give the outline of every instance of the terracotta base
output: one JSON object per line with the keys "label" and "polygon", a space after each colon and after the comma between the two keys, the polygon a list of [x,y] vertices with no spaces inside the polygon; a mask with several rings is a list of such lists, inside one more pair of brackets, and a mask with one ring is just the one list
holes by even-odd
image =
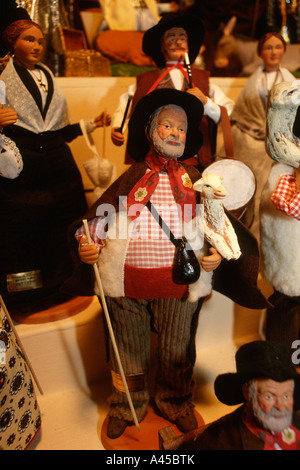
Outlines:
{"label": "terracotta base", "polygon": [[[128,426],[120,437],[116,439],[111,439],[107,437],[108,415],[105,419],[102,425],[101,432],[101,440],[102,444],[106,450],[159,450],[159,431],[164,428],[171,426],[176,436],[183,435],[178,429],[175,424],[171,423],[167,420],[155,413],[152,405],[150,403],[147,414],[143,421],[139,423],[140,427],[140,432],[135,425]],[[197,411],[195,409],[195,415],[198,423],[198,427],[204,426],[204,421]]]}
{"label": "terracotta base", "polygon": [[93,297],[75,297],[66,301],[54,306],[44,310],[35,312],[30,314],[25,314],[21,312],[14,311],[10,312],[11,317],[18,323],[27,324],[36,324],[52,322],[70,317],[79,313],[85,309],[92,303]]}

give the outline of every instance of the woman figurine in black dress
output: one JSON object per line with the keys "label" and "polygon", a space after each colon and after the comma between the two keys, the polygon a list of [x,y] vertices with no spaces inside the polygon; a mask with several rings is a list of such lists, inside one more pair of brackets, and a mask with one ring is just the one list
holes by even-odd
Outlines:
{"label": "woman figurine in black dress", "polygon": [[[23,168],[19,176],[14,179],[0,177],[0,217],[1,221],[0,242],[0,293],[12,310],[27,312],[39,311],[67,300],[58,290],[71,271],[72,264],[67,243],[67,229],[72,222],[83,216],[86,210],[86,202],[80,173],[66,142],[70,142],[82,133],[79,124],[70,124],[66,102],[54,79],[50,70],[40,62],[43,49],[43,33],[39,25],[29,20],[22,19],[14,22],[5,29],[2,38],[8,49],[13,55],[0,77],[5,84],[6,104],[0,106],[0,126],[5,134],[17,144],[23,159]],[[86,122],[86,127],[89,133],[98,127],[110,124],[110,116],[102,114],[96,118]]]}

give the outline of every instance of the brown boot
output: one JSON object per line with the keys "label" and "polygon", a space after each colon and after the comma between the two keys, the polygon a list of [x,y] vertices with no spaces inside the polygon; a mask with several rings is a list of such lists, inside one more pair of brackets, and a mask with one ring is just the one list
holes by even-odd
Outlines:
{"label": "brown boot", "polygon": [[122,419],[121,419],[114,417],[109,417],[109,419],[107,429],[107,436],[112,439],[115,439],[121,436],[125,430],[128,424],[128,422]]}
{"label": "brown boot", "polygon": [[198,424],[193,410],[191,410],[187,415],[180,417],[176,419],[175,423],[178,429],[183,433],[196,429],[198,426]]}

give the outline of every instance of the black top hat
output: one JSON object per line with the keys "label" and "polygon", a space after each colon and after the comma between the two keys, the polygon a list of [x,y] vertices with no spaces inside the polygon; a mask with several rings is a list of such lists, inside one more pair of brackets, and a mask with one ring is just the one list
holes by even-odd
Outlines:
{"label": "black top hat", "polygon": [[200,48],[203,42],[204,34],[204,28],[202,22],[198,17],[186,14],[171,13],[163,17],[156,25],[149,29],[144,33],[142,47],[145,54],[151,57],[159,68],[163,68],[165,65],[165,58],[161,50],[161,38],[166,31],[174,27],[182,27],[186,32],[188,36],[189,58],[191,64],[194,62],[200,50]]}
{"label": "black top hat", "polygon": [[186,113],[188,125],[185,148],[184,153],[181,159],[192,157],[198,152],[202,144],[202,134],[199,128],[200,126],[204,110],[203,105],[199,99],[188,93],[174,89],[157,89],[142,98],[137,104],[133,112],[129,122],[129,128],[127,148],[130,155],[135,161],[143,161],[147,154],[150,148],[149,142],[145,133],[146,126],[151,115],[159,108],[166,105],[172,104],[182,107]]}
{"label": "black top hat", "polygon": [[25,9],[17,6],[15,0],[1,0],[0,3],[0,57],[4,57],[8,53],[8,49],[6,47],[3,43],[2,39],[2,35],[7,26],[18,20],[23,19],[31,20],[30,16]]}
{"label": "black top hat", "polygon": [[216,397],[223,403],[230,405],[236,405],[244,402],[245,400],[242,390],[242,386],[249,380],[262,377],[271,379],[277,382],[281,382],[293,379],[295,383],[294,396],[294,410],[300,409],[300,376],[297,372],[294,365],[291,360],[290,354],[286,347],[280,344],[269,341],[255,341],[244,345],[238,350],[235,356],[237,372],[233,373],[222,374],[217,377],[214,384]]}

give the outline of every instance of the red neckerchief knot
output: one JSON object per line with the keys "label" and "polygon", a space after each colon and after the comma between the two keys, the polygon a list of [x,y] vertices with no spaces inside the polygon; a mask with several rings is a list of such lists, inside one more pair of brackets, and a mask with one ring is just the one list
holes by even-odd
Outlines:
{"label": "red neckerchief knot", "polygon": [[182,220],[189,221],[196,215],[196,196],[191,179],[182,164],[175,159],[169,160],[164,159],[152,153],[146,157],[145,161],[150,169],[145,174],[138,182],[130,192],[127,198],[124,202],[127,208],[128,214],[133,221],[138,216],[140,211],[136,210],[139,204],[145,205],[148,201],[155,190],[159,181],[159,176],[160,172],[165,171],[167,172],[175,202],[181,206]]}
{"label": "red neckerchief knot", "polygon": [[184,76],[187,83],[189,83],[189,79],[188,74],[186,68],[181,64],[183,63],[178,62],[178,63],[170,65],[166,64],[166,68],[158,78],[153,84],[147,93],[148,94],[150,93],[157,88],[160,83],[166,76],[166,75],[170,73],[170,71],[176,68],[180,70]]}

